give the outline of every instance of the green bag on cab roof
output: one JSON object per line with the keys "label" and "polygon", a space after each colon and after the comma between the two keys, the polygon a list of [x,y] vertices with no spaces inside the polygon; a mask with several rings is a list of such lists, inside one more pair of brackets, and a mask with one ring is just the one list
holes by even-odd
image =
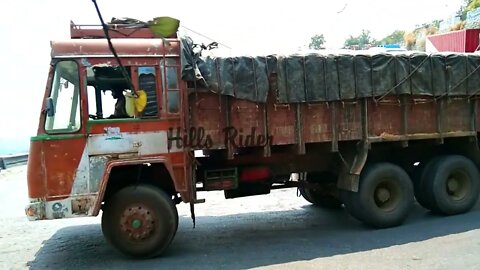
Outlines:
{"label": "green bag on cab roof", "polygon": [[154,34],[156,36],[165,38],[173,36],[177,31],[179,27],[180,21],[177,19],[170,17],[165,17],[157,17],[153,19],[154,20],[148,22],[149,27]]}

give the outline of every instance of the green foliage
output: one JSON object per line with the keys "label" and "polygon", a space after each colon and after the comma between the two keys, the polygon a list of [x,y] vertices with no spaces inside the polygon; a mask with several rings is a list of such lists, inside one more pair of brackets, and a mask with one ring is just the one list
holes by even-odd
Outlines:
{"label": "green foliage", "polygon": [[480,0],[470,0],[468,4],[465,9],[468,12],[477,8],[480,7]]}
{"label": "green foliage", "polygon": [[438,29],[440,26],[441,20],[434,20],[428,23],[424,23],[420,25],[416,25],[415,29],[425,29],[434,28]]}
{"label": "green foliage", "polygon": [[382,39],[379,43],[382,45],[391,44],[401,44],[405,41],[404,40],[405,31],[397,30],[391,34]]}
{"label": "green foliage", "polygon": [[312,37],[311,36],[311,40],[309,45],[309,49],[319,50],[324,48],[323,47],[323,46],[325,42],[325,39],[323,34],[318,35],[318,34]]}
{"label": "green foliage", "polygon": [[344,46],[348,48],[353,47],[358,47],[358,49],[365,49],[372,46],[377,46],[378,42],[373,38],[370,35],[371,31],[363,29],[361,34],[358,36],[353,37],[355,36],[350,35],[350,37],[345,40],[344,45]]}
{"label": "green foliage", "polygon": [[464,0],[464,2],[457,13],[458,16],[460,16],[461,20],[465,20],[466,19],[466,15],[468,12],[477,8],[480,7],[480,0]]}

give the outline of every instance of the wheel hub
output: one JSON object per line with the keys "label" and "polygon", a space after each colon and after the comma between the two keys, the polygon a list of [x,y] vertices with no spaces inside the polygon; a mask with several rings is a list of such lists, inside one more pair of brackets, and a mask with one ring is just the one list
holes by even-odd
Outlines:
{"label": "wheel hub", "polygon": [[454,193],[459,189],[459,185],[458,181],[454,178],[449,178],[447,183],[447,187],[449,192]]}
{"label": "wheel hub", "polygon": [[152,233],[154,229],[154,219],[151,211],[147,208],[143,206],[133,206],[126,208],[122,214],[120,222],[121,230],[128,235],[130,239],[135,240],[142,240],[148,238]]}
{"label": "wheel hub", "polygon": [[469,175],[460,170],[459,170],[452,172],[448,177],[446,183],[446,191],[449,197],[454,200],[461,200],[465,198],[467,196],[471,186],[470,181]]}
{"label": "wheel hub", "polygon": [[134,229],[139,229],[142,225],[142,221],[138,219],[134,219],[132,222],[132,224],[131,224]]}
{"label": "wheel hub", "polygon": [[381,203],[388,201],[390,198],[390,191],[386,188],[381,187],[376,190],[376,194],[375,194],[378,201],[383,202]]}
{"label": "wheel hub", "polygon": [[388,178],[383,181],[377,185],[372,195],[375,203],[377,207],[383,211],[389,212],[395,209],[399,203],[401,196],[401,192],[399,186],[395,184],[393,180]]}

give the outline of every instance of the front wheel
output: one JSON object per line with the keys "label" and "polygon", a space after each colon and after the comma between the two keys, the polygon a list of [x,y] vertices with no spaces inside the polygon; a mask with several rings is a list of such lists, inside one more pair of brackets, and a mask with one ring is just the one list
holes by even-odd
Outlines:
{"label": "front wheel", "polygon": [[176,208],[171,199],[165,192],[156,187],[148,185],[139,185],[124,188],[112,196],[112,198],[105,203],[102,216],[102,231],[107,241],[111,244],[118,250],[125,255],[139,258],[147,258],[160,255],[170,244],[175,234],[178,224],[178,214]]}

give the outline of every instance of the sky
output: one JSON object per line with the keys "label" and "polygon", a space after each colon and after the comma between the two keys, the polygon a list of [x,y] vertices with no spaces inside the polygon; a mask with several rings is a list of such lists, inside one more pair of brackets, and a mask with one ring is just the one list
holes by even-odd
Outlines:
{"label": "sky", "polygon": [[[215,0],[189,1],[97,0],[104,18],[107,22],[113,17],[130,17],[146,21],[159,16],[170,16],[180,19],[182,25],[231,48],[227,51],[232,54],[269,54],[287,52],[292,52],[308,45],[311,36],[324,33],[327,47],[334,48],[341,46],[346,38],[351,35],[358,35],[362,29],[369,29],[374,38],[380,39],[397,29],[402,30],[411,30],[417,25],[437,19],[446,19],[452,16],[460,7],[462,0],[410,0],[396,1],[374,0],[352,0],[324,1],[320,0],[272,1],[248,0],[237,1]],[[71,20],[78,24],[95,24],[99,22],[93,4],[90,0],[15,0],[17,1],[0,1],[0,59],[4,62],[1,66],[0,111],[2,118],[0,128],[0,155],[19,147],[28,148],[28,138],[36,133],[49,66],[50,48],[49,40],[69,39],[69,24]]]}

